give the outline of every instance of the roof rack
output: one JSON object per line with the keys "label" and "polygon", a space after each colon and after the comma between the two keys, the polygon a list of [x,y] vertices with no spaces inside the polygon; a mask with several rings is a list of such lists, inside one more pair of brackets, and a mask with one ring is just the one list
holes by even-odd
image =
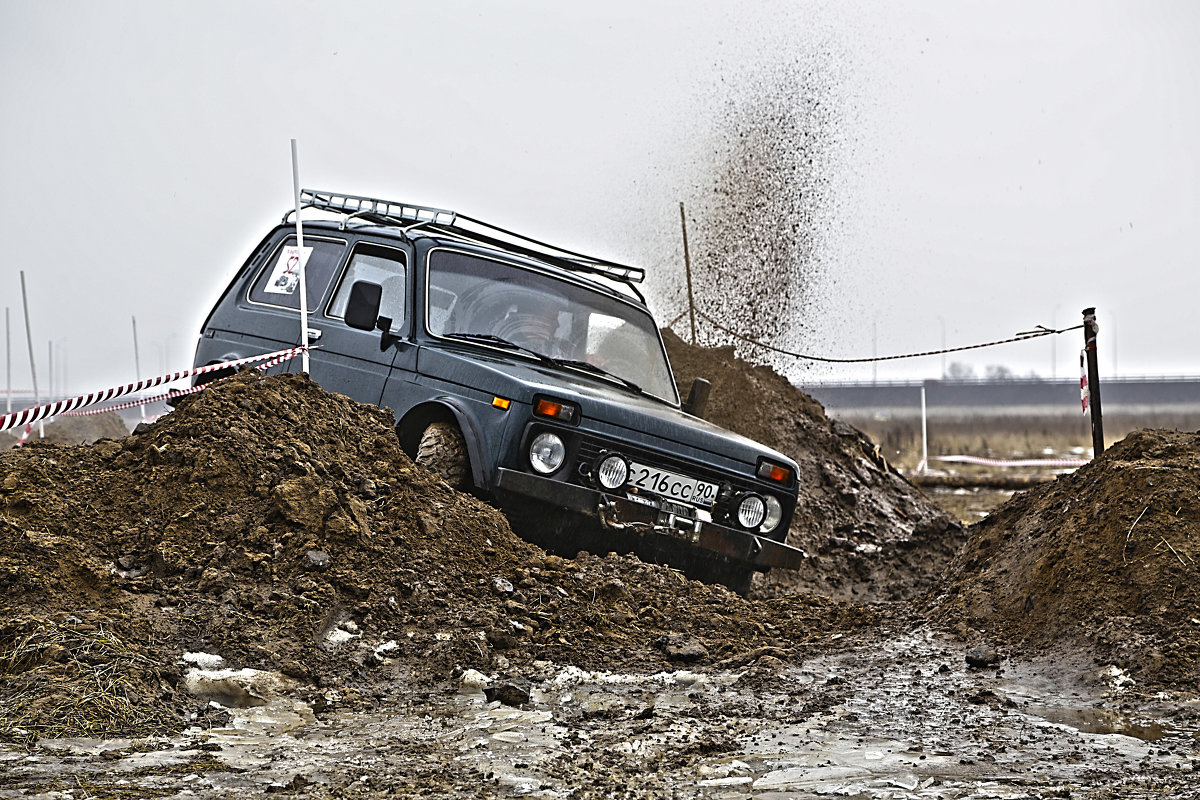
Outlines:
{"label": "roof rack", "polygon": [[450,232],[468,240],[532,256],[569,270],[599,275],[626,284],[641,297],[632,284],[644,281],[645,270],[595,258],[549,244],[448,210],[359,196],[304,189],[300,191],[302,207],[344,212],[347,218],[358,217],[380,224],[420,225],[426,229],[435,228]]}

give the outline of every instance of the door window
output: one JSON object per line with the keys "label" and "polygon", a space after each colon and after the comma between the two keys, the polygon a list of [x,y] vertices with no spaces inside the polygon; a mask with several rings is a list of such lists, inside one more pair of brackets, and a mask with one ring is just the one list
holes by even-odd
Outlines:
{"label": "door window", "polygon": [[404,251],[376,245],[362,244],[355,248],[328,309],[327,316],[343,319],[349,299],[351,288],[355,282],[364,281],[380,285],[382,289],[381,301],[379,314],[392,320],[390,332],[399,333],[406,328],[407,266]]}

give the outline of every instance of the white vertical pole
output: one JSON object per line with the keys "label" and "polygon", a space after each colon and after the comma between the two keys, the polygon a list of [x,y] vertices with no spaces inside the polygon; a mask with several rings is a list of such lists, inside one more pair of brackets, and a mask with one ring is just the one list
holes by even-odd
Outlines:
{"label": "white vertical pole", "polygon": [[53,342],[48,340],[47,345],[48,359],[47,366],[48,388],[48,402],[53,402],[55,398],[54,352]]}
{"label": "white vertical pole", "polygon": [[[139,344],[136,323],[136,316],[131,316],[135,365],[135,374],[134,378],[135,382],[140,381],[141,372],[140,363]],[[145,404],[140,404],[139,408],[142,421],[146,420]]]}
{"label": "white vertical pole", "polygon": [[[22,299],[30,364],[31,376],[33,384],[35,405],[41,405],[41,401],[36,372],[33,341],[28,309],[25,273],[21,270],[20,275],[22,294]],[[39,420],[39,437],[44,439],[44,420]]]}
{"label": "white vertical pole", "polygon": [[9,307],[5,307],[6,335],[6,413],[12,412],[11,343],[10,311]]}
{"label": "white vertical pole", "polygon": [[924,384],[921,385],[921,407],[922,441],[922,456],[921,463],[923,472],[927,466],[928,457],[927,452],[927,422],[926,399],[926,389]]}
{"label": "white vertical pole", "polygon": [[[303,232],[301,218],[301,206],[298,162],[297,141],[293,138],[291,142],[291,149],[293,173],[293,183],[296,211],[296,220],[297,242],[299,254],[299,299],[301,327],[300,343],[303,347],[308,344],[308,320],[304,250]],[[309,373],[310,368],[308,350],[303,350],[302,355],[302,372]]]}

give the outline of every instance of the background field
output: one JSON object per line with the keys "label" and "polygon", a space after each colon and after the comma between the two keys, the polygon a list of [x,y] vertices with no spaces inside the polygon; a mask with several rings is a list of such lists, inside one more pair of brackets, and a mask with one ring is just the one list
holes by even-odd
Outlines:
{"label": "background field", "polygon": [[[930,473],[950,475],[1044,479],[1072,470],[1052,467],[989,467],[937,461],[936,456],[965,455],[997,459],[1062,458],[1091,458],[1092,440],[1089,418],[1081,414],[1013,415],[956,414],[931,416],[927,419],[927,443]],[[912,478],[922,455],[921,418],[910,413],[891,415],[850,410],[834,411],[829,414],[860,429],[879,445],[883,456],[903,474]],[[974,523],[1011,496],[1014,490],[983,487],[953,488],[923,485],[923,490],[941,507],[965,523]],[[1125,438],[1132,431],[1146,428],[1200,431],[1200,412],[1126,412],[1104,413],[1103,420],[1106,448]]]}

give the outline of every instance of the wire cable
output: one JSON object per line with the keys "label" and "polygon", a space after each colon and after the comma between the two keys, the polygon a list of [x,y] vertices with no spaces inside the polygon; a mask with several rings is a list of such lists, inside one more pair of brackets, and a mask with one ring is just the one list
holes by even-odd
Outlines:
{"label": "wire cable", "polygon": [[1019,333],[1011,338],[983,343],[915,353],[864,358],[832,358],[792,352],[762,342],[737,332],[722,325],[703,312],[696,310],[695,314],[716,329],[747,343],[784,355],[805,360],[827,363],[865,363],[923,357],[983,348],[1040,338],[1044,336],[1058,334],[1083,328],[1082,324],[1068,328],[1054,330],[1038,325],[1036,330]]}

